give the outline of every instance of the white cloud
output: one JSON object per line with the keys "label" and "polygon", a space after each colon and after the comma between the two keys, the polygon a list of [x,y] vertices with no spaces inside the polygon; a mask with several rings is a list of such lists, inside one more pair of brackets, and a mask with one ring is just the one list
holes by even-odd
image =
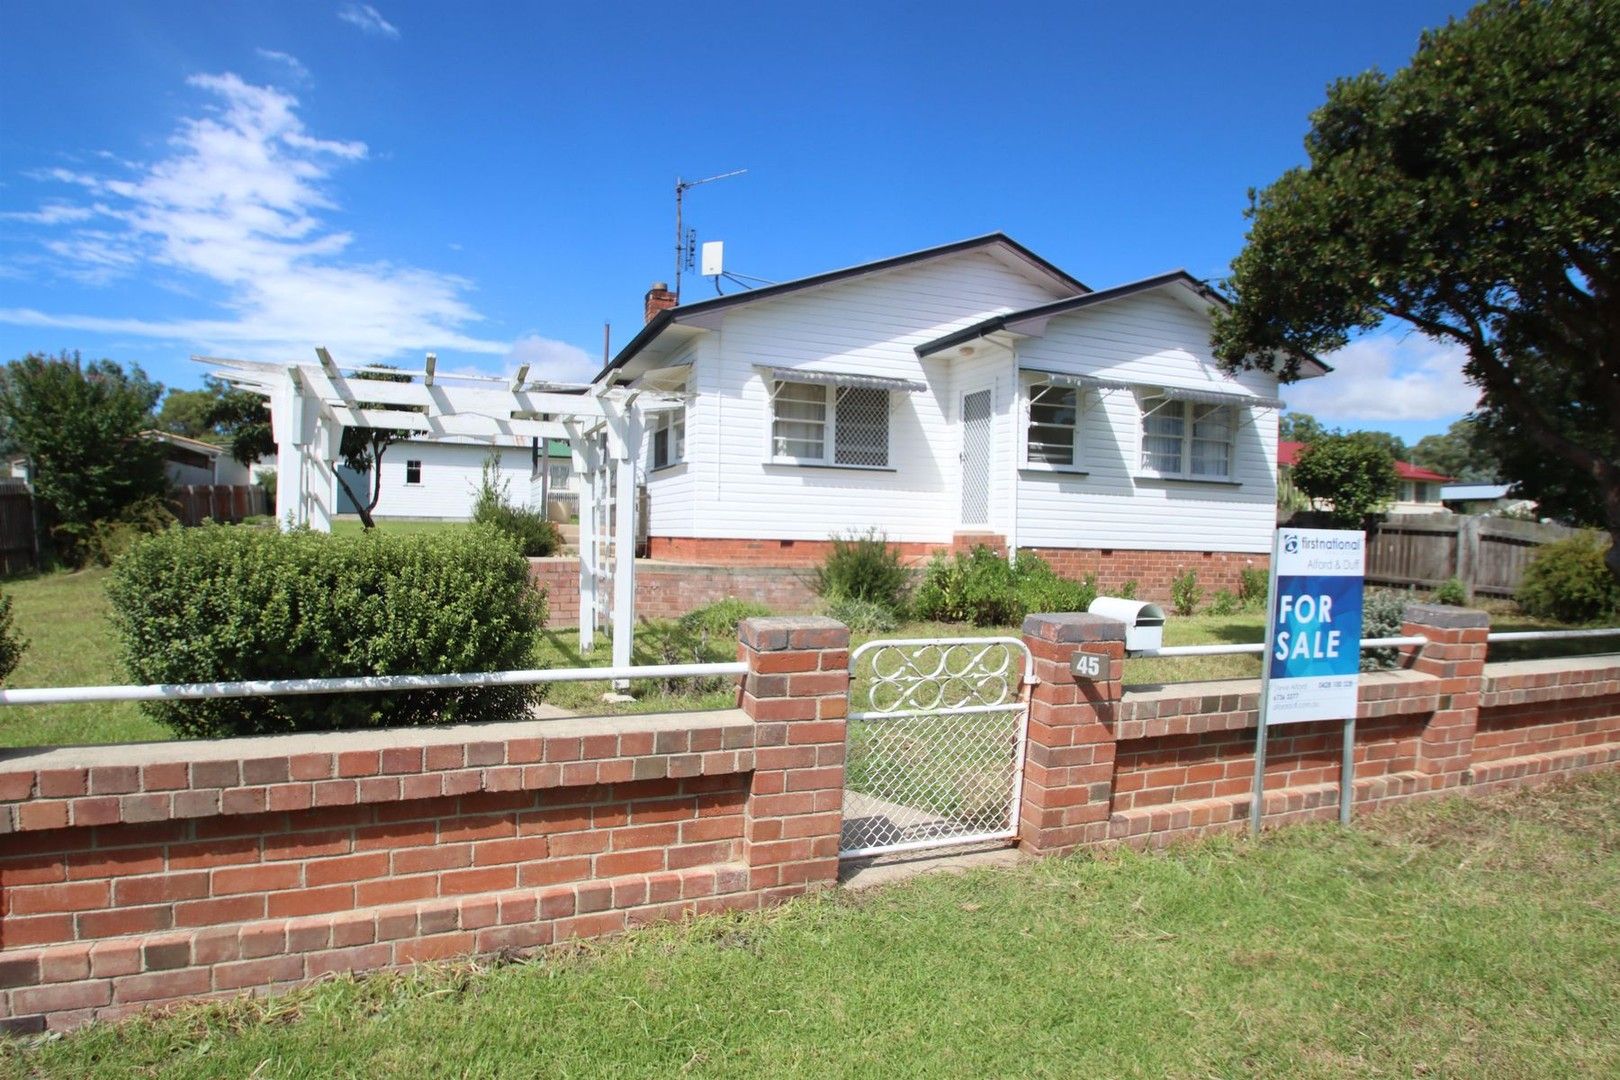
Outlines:
{"label": "white cloud", "polygon": [[339,167],[368,157],[365,142],[325,139],[310,134],[297,113],[297,99],[281,90],[248,84],[233,74],[194,76],[191,83],[216,101],[203,117],[184,119],[170,140],[170,155],[120,176],[98,176],[55,168],[41,177],[82,188],[95,199],[89,217],[67,211],[43,245],[70,275],[92,283],[160,273],[217,289],[223,310],[170,320],[45,312],[31,309],[0,310],[0,321],[144,336],[253,357],[306,357],[315,343],[326,343],[343,362],[364,362],[432,348],[505,357],[515,349],[512,341],[481,338],[469,329],[484,321],[465,299],[471,283],[461,277],[397,263],[344,259],[353,237],[330,227],[321,216],[335,206],[327,183]]}
{"label": "white cloud", "polygon": [[530,365],[529,379],[565,383],[586,383],[601,368],[601,362],[585,350],[574,345],[530,333],[519,338],[513,343],[507,358],[508,366]]}
{"label": "white cloud", "polygon": [[42,205],[37,211],[19,211],[0,213],[0,219],[9,220],[45,225],[54,225],[88,220],[95,212],[90,208],[59,202],[51,202]]}
{"label": "white cloud", "polygon": [[260,47],[255,50],[260,57],[286,66],[296,81],[303,82],[310,78],[310,73],[307,67],[296,57],[284,51],[273,50]]}
{"label": "white cloud", "polygon": [[357,27],[368,34],[396,39],[400,36],[399,30],[389,22],[371,4],[347,3],[339,7],[337,14],[339,19]]}
{"label": "white cloud", "polygon": [[1332,425],[1365,421],[1432,421],[1454,418],[1475,408],[1480,393],[1463,375],[1464,352],[1459,346],[1435,342],[1418,334],[1381,333],[1364,337],[1321,359],[1336,369],[1328,375],[1281,388],[1291,410],[1309,413]]}

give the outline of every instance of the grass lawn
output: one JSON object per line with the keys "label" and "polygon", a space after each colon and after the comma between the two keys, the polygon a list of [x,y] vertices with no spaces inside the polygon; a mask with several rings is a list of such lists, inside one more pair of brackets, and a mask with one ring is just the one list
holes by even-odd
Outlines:
{"label": "grass lawn", "polygon": [[1554,787],[1401,807],[1344,830],[1325,825],[1282,830],[1257,844],[1217,838],[1152,856],[1123,853],[1041,861],[1015,870],[929,876],[868,893],[829,892],[764,914],[704,918],[491,967],[467,964],[329,983],[273,1000],[198,1007],[167,1018],[91,1028],[61,1039],[0,1044],[0,1077],[767,1076],[1581,1077],[1620,1074],[1620,773]]}

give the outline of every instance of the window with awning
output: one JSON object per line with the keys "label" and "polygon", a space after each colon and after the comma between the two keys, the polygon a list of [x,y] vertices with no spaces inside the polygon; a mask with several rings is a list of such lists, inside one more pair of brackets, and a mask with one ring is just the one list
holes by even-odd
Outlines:
{"label": "window with awning", "polygon": [[771,368],[764,370],[771,396],[771,437],[769,459],[773,463],[861,468],[888,468],[890,460],[891,394],[925,391],[927,385],[909,380],[862,374]]}

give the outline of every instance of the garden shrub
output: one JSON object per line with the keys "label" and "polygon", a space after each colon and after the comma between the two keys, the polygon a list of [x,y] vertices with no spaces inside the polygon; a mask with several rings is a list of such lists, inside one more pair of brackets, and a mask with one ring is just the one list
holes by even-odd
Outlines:
{"label": "garden shrub", "polygon": [[499,475],[499,455],[494,455],[484,463],[478,494],[475,499],[472,517],[474,523],[488,526],[511,538],[525,557],[545,557],[555,554],[562,546],[560,531],[540,512],[513,504],[509,497],[509,481]]}
{"label": "garden shrub", "polygon": [[1585,622],[1620,614],[1620,585],[1604,563],[1609,543],[1608,539],[1595,532],[1589,532],[1540,547],[1525,570],[1515,597],[1522,610],[1533,616],[1567,622]]}
{"label": "garden shrub", "polygon": [[868,633],[883,633],[897,630],[900,620],[896,613],[885,605],[871,601],[848,598],[840,598],[827,605],[826,614],[844,624],[852,631]]}
{"label": "garden shrub", "polygon": [[[546,611],[544,594],[531,583],[528,564],[506,537],[484,526],[427,534],[334,536],[302,530],[285,533],[209,525],[174,529],[145,538],[115,564],[108,587],[125,666],[137,683],[175,683],[510,670],[531,667]],[[537,685],[424,691],[148,703],[145,708],[180,735],[208,737],[519,719],[543,695]]]}
{"label": "garden shrub", "polygon": [[1237,613],[1240,609],[1237,597],[1231,592],[1227,590],[1218,590],[1213,596],[1207,610],[1209,614],[1220,616],[1229,616]]}
{"label": "garden shrub", "polygon": [[1121,586],[1118,592],[1118,597],[1125,599],[1136,599],[1139,589],[1139,582],[1134,579],[1127,579]]}
{"label": "garden shrub", "polygon": [[1435,602],[1442,605],[1463,607],[1467,605],[1470,599],[1468,589],[1458,577],[1452,577],[1440,585],[1434,592],[1433,597]]}
{"label": "garden shrub", "polygon": [[0,684],[4,683],[15,670],[30,642],[17,632],[13,607],[13,597],[0,594]]}
{"label": "garden shrub", "polygon": [[827,601],[856,600],[879,604],[895,612],[902,608],[910,576],[900,559],[899,549],[890,545],[883,534],[872,528],[864,533],[835,534],[831,539],[831,549],[815,573],[814,588]]}
{"label": "garden shrub", "polygon": [[1171,596],[1175,613],[1180,616],[1192,616],[1203,599],[1204,593],[1198,582],[1196,570],[1188,570],[1173,579],[1171,585]]}
{"label": "garden shrub", "polygon": [[1094,576],[1080,584],[1058,576],[1045,561],[1029,552],[1019,554],[1016,567],[989,548],[981,546],[957,557],[935,556],[912,598],[913,613],[920,618],[951,622],[967,622],[979,627],[1015,625],[1032,612],[1085,611],[1097,594]]}
{"label": "garden shrub", "polygon": [[53,545],[61,558],[71,566],[110,566],[144,536],[177,526],[178,520],[161,498],[147,497],[129,504],[113,518],[94,521],[84,525],[60,524],[52,530]]}
{"label": "garden shrub", "polygon": [[[1411,600],[1411,594],[1404,590],[1381,588],[1368,588],[1363,591],[1361,638],[1378,638],[1399,636],[1402,630],[1404,610]],[[1363,651],[1360,667],[1362,671],[1388,670],[1397,667],[1398,651],[1395,647]]]}
{"label": "garden shrub", "polygon": [[737,625],[744,619],[772,615],[771,610],[761,603],[728,597],[692,611],[680,617],[678,624],[681,629],[689,633],[706,634],[716,638],[735,639],[737,632]]}
{"label": "garden shrub", "polygon": [[1237,594],[1238,602],[1242,610],[1263,610],[1269,592],[1269,573],[1267,569],[1258,567],[1245,567],[1240,570],[1239,588]]}

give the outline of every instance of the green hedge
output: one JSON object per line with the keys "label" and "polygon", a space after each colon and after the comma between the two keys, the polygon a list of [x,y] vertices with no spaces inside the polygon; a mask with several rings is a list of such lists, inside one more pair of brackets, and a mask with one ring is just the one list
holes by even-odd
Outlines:
{"label": "green hedge", "polygon": [[[334,536],[304,531],[283,533],[225,525],[165,531],[139,542],[116,563],[108,587],[125,665],[138,684],[485,671],[532,667],[546,599],[530,582],[528,564],[505,535],[481,526],[429,534]],[[181,735],[208,737],[517,719],[541,696],[537,686],[147,704],[150,713]]]}
{"label": "green hedge", "polygon": [[1515,596],[1517,603],[1529,614],[1546,619],[1577,623],[1610,618],[1620,614],[1620,584],[1608,569],[1605,561],[1610,541],[1597,532],[1587,532],[1571,538],[1541,546],[1525,570]]}
{"label": "green hedge", "polygon": [[1045,561],[1028,551],[1018,553],[1016,565],[987,547],[981,546],[953,558],[936,554],[912,598],[913,612],[918,618],[949,622],[966,622],[981,627],[1016,626],[1030,613],[1085,611],[1097,594],[1094,575],[1079,583],[1058,576]]}

